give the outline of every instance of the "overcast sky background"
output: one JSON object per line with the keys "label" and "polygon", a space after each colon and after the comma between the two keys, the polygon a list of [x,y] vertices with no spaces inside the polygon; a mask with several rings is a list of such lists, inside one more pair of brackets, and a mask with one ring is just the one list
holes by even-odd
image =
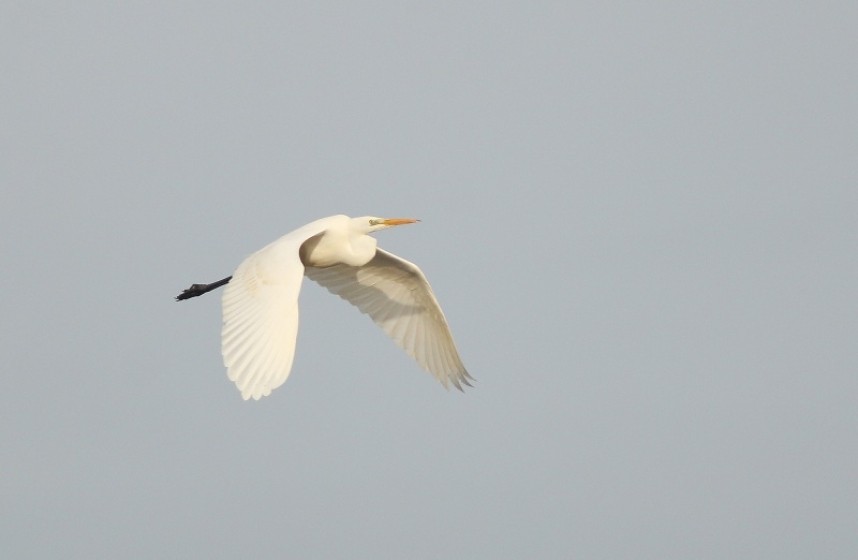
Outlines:
{"label": "overcast sky background", "polygon": [[[4,269],[0,342],[5,367],[0,395],[0,554],[5,558],[854,558],[858,553],[858,258],[858,3],[846,2],[541,2],[417,3],[5,2],[0,10],[0,244]],[[246,255],[305,222],[334,214],[420,217],[423,223],[378,234],[381,246],[421,265],[434,286],[476,385],[466,394],[445,391],[355,309],[306,281],[296,360],[288,382],[260,402],[244,402],[226,377],[220,355],[220,293],[178,304],[171,298],[192,282],[211,282],[230,274]]]}

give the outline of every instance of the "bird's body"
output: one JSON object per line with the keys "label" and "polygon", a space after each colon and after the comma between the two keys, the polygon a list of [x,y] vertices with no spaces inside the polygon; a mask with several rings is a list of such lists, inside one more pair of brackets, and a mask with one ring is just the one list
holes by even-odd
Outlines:
{"label": "bird's body", "polygon": [[284,382],[289,375],[294,357],[298,326],[298,295],[305,275],[365,312],[402,348],[446,387],[451,383],[460,389],[471,380],[460,359],[443,313],[424,275],[416,265],[378,248],[376,240],[368,234],[384,228],[416,222],[412,219],[353,218],[337,215],[315,221],[291,232],[249,256],[239,266],[232,277],[211,285],[194,285],[178,298],[193,297],[228,282],[223,297],[222,351],[229,378],[235,382],[244,399],[259,399]]}

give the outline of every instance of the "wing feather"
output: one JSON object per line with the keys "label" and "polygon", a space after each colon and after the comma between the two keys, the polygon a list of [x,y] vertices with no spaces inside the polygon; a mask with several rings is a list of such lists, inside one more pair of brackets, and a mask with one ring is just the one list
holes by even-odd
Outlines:
{"label": "wing feather", "polygon": [[298,257],[296,244],[292,251],[282,245],[273,244],[248,257],[238,268],[224,291],[223,304],[222,352],[229,379],[235,382],[244,399],[260,399],[287,380],[293,362],[298,326],[298,300],[304,269]]}
{"label": "wing feather", "polygon": [[358,267],[341,264],[323,268],[306,267],[305,275],[331,292],[354,305],[362,312],[368,315],[399,346],[446,387],[451,383],[461,390],[463,384],[469,386],[472,379],[466,370],[457,351],[446,319],[425,276],[417,266],[393,254],[377,248],[375,257],[366,264]]}

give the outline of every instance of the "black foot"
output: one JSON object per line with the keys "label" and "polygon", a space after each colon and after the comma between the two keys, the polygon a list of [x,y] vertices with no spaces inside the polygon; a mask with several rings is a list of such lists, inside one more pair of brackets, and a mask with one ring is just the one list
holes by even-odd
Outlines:
{"label": "black foot", "polygon": [[202,295],[219,287],[224,285],[230,281],[232,277],[228,277],[217,282],[209,284],[192,284],[189,288],[182,291],[175,299],[177,301],[181,301]]}

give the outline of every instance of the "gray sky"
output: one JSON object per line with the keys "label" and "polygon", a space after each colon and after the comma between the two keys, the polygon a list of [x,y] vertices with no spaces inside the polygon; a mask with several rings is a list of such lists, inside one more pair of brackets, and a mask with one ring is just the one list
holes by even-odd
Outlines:
{"label": "gray sky", "polygon": [[[852,558],[858,556],[858,258],[858,34],[858,4],[845,2],[481,3],[208,3],[6,3],[0,10],[0,157],[4,386],[0,402],[0,556],[11,558]],[[171,300],[183,287],[228,276],[247,254],[308,221],[335,213],[420,217],[421,224],[378,234],[381,246],[421,265],[440,298],[476,387],[467,393],[446,392],[357,311],[310,282],[304,283],[298,353],[289,381],[261,402],[243,402],[220,364],[220,294],[178,304]]]}

